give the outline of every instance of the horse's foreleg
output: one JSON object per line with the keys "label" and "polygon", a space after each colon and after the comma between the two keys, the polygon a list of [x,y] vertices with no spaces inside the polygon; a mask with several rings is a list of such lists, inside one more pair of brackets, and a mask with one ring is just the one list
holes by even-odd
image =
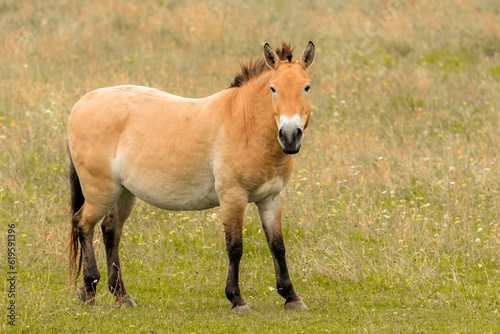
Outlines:
{"label": "horse's foreleg", "polygon": [[285,247],[283,237],[281,224],[284,199],[284,192],[276,196],[270,196],[257,204],[262,224],[273,259],[277,285],[277,292],[286,300],[284,308],[289,310],[298,309],[305,309],[307,308],[300,297],[295,292],[287,268],[285,253]]}
{"label": "horse's foreleg", "polygon": [[226,243],[226,248],[229,259],[227,282],[225,292],[227,297],[232,304],[232,312],[251,312],[250,308],[241,295],[238,282],[239,280],[239,266],[243,251],[242,234],[243,221],[247,205],[246,198],[242,197],[240,201],[233,198],[226,201],[221,200],[222,219],[224,227]]}
{"label": "horse's foreleg", "polygon": [[126,305],[132,307],[138,307],[133,298],[126,291],[123,281],[119,256],[119,245],[121,238],[124,223],[129,216],[133,208],[135,201],[135,197],[130,193],[126,191],[121,196],[117,203],[106,215],[101,225],[106,252],[108,275],[108,288],[111,293],[116,296],[116,305]]}

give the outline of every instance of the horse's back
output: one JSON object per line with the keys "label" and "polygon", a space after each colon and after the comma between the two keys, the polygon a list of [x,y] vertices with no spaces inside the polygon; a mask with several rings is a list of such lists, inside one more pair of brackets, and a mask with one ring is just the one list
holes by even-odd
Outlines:
{"label": "horse's back", "polygon": [[160,145],[177,146],[181,140],[186,146],[191,141],[196,140],[198,135],[203,134],[205,142],[209,136],[214,135],[214,131],[209,131],[216,122],[221,122],[216,110],[206,110],[211,98],[199,99],[192,99],[176,96],[156,89],[139,86],[116,86],[98,89],[87,94],[78,101],[73,108],[70,116],[68,134],[70,145],[78,141],[83,142],[91,140],[95,150],[99,146],[115,146],[124,139],[130,145],[138,144],[156,147]]}
{"label": "horse's back", "polygon": [[203,104],[204,99],[191,99],[178,96],[156,89],[142,86],[124,85],[97,89],[83,96],[75,105],[71,113],[70,120],[79,114],[86,114],[82,117],[89,117],[89,115],[96,114],[101,119],[111,118],[115,124],[120,119],[120,115],[126,114],[131,112],[142,114],[142,116],[157,116],[162,113],[171,114],[186,112],[194,112],[185,106],[192,108]]}

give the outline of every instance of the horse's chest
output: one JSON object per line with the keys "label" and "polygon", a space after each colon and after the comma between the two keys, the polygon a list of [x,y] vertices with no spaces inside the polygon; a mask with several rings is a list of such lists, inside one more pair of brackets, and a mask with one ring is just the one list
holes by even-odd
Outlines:
{"label": "horse's chest", "polygon": [[281,192],[285,184],[283,176],[276,176],[267,180],[249,193],[249,202],[258,202],[266,197],[271,195],[275,195]]}

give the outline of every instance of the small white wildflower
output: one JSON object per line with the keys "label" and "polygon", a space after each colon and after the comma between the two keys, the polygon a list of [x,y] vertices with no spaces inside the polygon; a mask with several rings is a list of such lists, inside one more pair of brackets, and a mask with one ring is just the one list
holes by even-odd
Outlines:
{"label": "small white wildflower", "polygon": [[274,291],[275,289],[275,288],[270,286],[267,288],[271,291]]}
{"label": "small white wildflower", "polygon": [[479,233],[483,231],[483,228],[481,227],[479,227],[477,231]]}
{"label": "small white wildflower", "polygon": [[480,240],[482,239],[479,238],[475,239],[476,244],[477,243],[480,243],[482,241]]}

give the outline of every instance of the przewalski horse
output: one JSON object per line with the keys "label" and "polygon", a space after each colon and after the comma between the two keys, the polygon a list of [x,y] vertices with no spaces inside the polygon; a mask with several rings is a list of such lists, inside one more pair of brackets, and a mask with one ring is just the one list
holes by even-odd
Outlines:
{"label": "przewalski horse", "polygon": [[[206,98],[192,99],[175,96],[155,89],[137,86],[121,86],[99,89],[85,95],[73,108],[69,119],[68,146],[70,158],[71,203],[73,216],[70,237],[70,272],[74,273],[78,267],[75,283],[80,273],[83,259],[83,286],[77,290],[77,298],[84,303],[93,304],[97,285],[100,279],[93,247],[93,235],[95,226],[103,217],[102,228],[107,260],[109,290],[115,295],[117,304],[137,306],[133,299],[126,291],[120,269],[119,244],[124,224],[131,213],[137,197],[150,204],[166,210],[201,210],[220,206],[229,262],[225,294],[232,304],[232,311],[251,311],[240,292],[238,283],[239,265],[243,250],[242,235],[244,216],[248,203],[256,203],[274,263],[278,292],[285,300],[285,309],[307,308],[293,288],[287,268],[282,230],[282,212],[285,194],[284,188],[292,175],[293,155],[299,151],[310,116],[309,94],[311,85],[307,70],[314,60],[315,48],[310,41],[298,61],[292,59],[292,50],[286,43],[276,52],[266,43],[264,47],[264,58],[250,65],[242,65],[242,72],[237,75],[229,88]],[[77,267],[77,256],[80,251],[80,259]]]}

